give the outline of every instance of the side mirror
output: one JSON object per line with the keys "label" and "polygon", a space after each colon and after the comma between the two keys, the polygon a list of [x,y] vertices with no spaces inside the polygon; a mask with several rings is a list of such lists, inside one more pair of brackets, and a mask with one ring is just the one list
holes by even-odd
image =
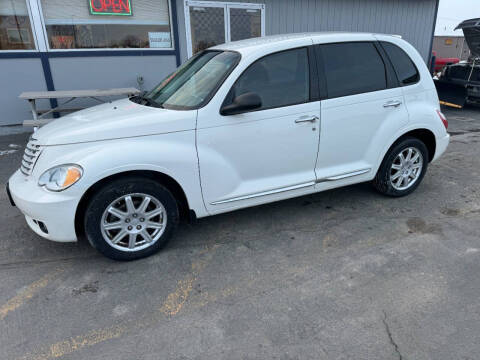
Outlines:
{"label": "side mirror", "polygon": [[262,104],[261,98],[256,93],[250,92],[249,93],[245,93],[234,98],[232,103],[221,108],[220,113],[222,115],[233,115],[242,113],[250,111],[256,109],[261,108]]}

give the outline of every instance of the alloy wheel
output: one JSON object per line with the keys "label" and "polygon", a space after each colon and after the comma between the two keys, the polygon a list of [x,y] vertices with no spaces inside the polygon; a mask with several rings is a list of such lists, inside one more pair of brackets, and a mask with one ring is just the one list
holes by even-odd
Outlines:
{"label": "alloy wheel", "polygon": [[167,221],[166,210],[160,201],[153,196],[141,193],[134,193],[119,197],[107,206],[103,213],[100,225],[102,236],[109,245],[121,251],[138,251],[151,246],[161,237],[165,230]]}
{"label": "alloy wheel", "polygon": [[412,187],[419,178],[422,172],[424,159],[420,150],[414,147],[408,147],[404,149],[397,155],[392,163],[390,170],[390,183],[394,189],[402,191]]}

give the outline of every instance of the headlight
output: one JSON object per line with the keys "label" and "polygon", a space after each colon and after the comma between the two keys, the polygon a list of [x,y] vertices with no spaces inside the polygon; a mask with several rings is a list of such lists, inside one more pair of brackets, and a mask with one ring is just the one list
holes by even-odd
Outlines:
{"label": "headlight", "polygon": [[81,178],[83,173],[83,169],[78,165],[71,164],[67,164],[54,167],[44,172],[40,177],[38,183],[39,186],[43,186],[52,191],[61,191],[66,189],[74,184]]}

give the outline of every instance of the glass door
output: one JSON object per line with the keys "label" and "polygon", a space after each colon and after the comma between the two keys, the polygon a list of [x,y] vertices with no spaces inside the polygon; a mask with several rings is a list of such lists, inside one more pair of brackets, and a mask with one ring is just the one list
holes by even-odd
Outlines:
{"label": "glass door", "polygon": [[246,5],[248,6],[243,6],[227,5],[229,20],[229,41],[234,41],[257,37],[262,37],[262,9],[256,6],[254,7]]}
{"label": "glass door", "polygon": [[199,52],[209,47],[231,41],[235,41],[255,37],[265,36],[264,22],[264,4],[258,4],[217,2],[207,1],[191,1],[187,0],[185,3],[185,16],[188,58]]}
{"label": "glass door", "polygon": [[190,48],[189,57],[209,47],[219,44],[225,43],[227,38],[226,29],[226,10],[224,5],[218,3],[218,6],[210,4],[207,6],[203,6],[199,5],[192,5],[188,6],[188,18],[189,26],[187,27],[187,31],[190,35],[190,44],[188,44]]}

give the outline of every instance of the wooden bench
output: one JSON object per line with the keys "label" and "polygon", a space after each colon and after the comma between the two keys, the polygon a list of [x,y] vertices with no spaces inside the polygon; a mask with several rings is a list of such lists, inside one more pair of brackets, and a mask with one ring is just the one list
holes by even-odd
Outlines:
{"label": "wooden bench", "polygon": [[[47,91],[23,92],[18,98],[29,101],[33,117],[33,120],[25,120],[23,123],[24,126],[41,126],[55,119],[50,119],[44,117],[51,113],[73,112],[83,109],[82,107],[72,108],[65,108],[63,106],[79,98],[90,98],[104,104],[106,101],[102,100],[101,97],[122,96],[131,96],[139,94],[140,90],[133,88],[113,88],[115,89],[95,90],[78,90],[56,91]],[[36,100],[41,99],[69,99],[53,109],[45,110],[40,110],[36,108]]]}

